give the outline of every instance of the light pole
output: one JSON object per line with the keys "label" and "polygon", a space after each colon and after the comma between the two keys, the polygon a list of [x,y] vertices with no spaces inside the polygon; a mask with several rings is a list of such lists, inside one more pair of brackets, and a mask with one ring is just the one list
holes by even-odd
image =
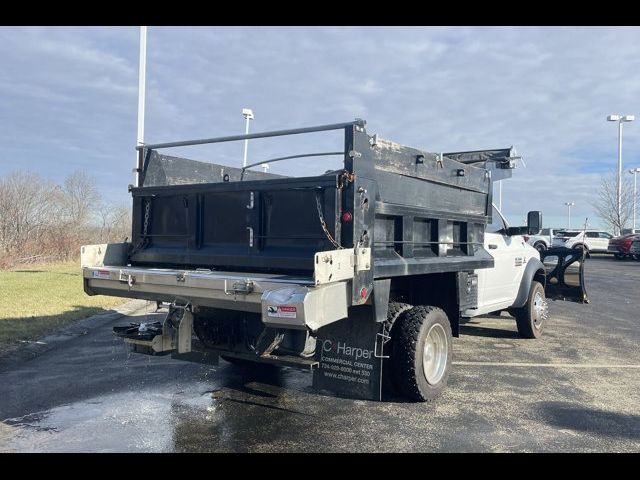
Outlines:
{"label": "light pole", "polygon": [[[242,113],[246,121],[245,128],[245,134],[249,134],[249,124],[250,120],[254,119],[254,115],[252,110],[248,108],[243,108]],[[247,161],[248,139],[245,139],[244,146],[243,167],[246,167]]]}
{"label": "light pole", "polygon": [[632,203],[633,207],[633,233],[635,233],[636,223],[636,215],[637,193],[637,173],[640,173],[640,168],[634,168],[629,170],[629,174],[630,173],[634,175],[633,191]]}
{"label": "light pole", "polygon": [[[621,183],[622,179],[622,124],[625,122],[630,122],[636,119],[634,115],[623,115],[625,116],[615,114],[607,116],[607,121],[618,122],[618,165],[617,188],[617,218],[619,223],[621,223],[621,207],[622,187]],[[617,234],[621,234],[622,225],[617,226],[619,230]]]}
{"label": "light pole", "polygon": [[576,204],[573,202],[567,202],[563,203],[567,206],[568,212],[568,229],[572,228],[571,227],[571,206],[573,206]]}
{"label": "light pole", "polygon": [[[139,64],[139,87],[138,110],[137,141],[138,146],[143,145],[144,141],[144,127],[145,107],[146,73],[146,62],[147,26],[140,26],[140,41]],[[139,177],[141,167],[138,155],[136,155],[136,166],[135,185],[139,187]]]}

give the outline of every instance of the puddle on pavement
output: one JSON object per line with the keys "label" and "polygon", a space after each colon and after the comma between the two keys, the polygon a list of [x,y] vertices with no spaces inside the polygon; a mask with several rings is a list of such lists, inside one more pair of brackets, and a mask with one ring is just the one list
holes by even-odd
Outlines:
{"label": "puddle on pavement", "polygon": [[258,448],[255,444],[270,444],[274,440],[282,439],[288,424],[295,423],[304,431],[319,422],[317,413],[319,408],[325,413],[329,409],[328,398],[310,393],[306,388],[292,389],[277,385],[250,380],[214,389],[210,383],[197,383],[164,392],[150,391],[124,392],[101,396],[14,418],[4,419],[0,424],[0,452],[156,452],[179,451],[246,451]]}

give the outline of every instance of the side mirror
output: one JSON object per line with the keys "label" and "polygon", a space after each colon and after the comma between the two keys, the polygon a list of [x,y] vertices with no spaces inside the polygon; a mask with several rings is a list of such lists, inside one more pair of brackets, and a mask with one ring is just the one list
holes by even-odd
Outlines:
{"label": "side mirror", "polygon": [[527,223],[528,235],[537,235],[540,231],[542,227],[542,213],[539,211],[529,211],[527,217]]}

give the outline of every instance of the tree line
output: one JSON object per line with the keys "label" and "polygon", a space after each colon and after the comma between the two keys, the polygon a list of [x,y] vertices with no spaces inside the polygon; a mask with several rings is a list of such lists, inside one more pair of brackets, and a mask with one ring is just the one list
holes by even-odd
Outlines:
{"label": "tree line", "polygon": [[109,203],[103,199],[97,188],[95,178],[82,170],[75,171],[59,184],[30,171],[16,170],[0,179],[0,268],[6,268],[23,263],[44,262],[77,259],[83,244],[119,242],[131,237],[131,209],[129,205]]}

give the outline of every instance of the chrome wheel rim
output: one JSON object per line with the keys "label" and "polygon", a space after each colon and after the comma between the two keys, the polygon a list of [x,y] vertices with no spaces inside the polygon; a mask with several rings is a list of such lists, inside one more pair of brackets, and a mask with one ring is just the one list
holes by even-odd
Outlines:
{"label": "chrome wheel rim", "polygon": [[446,333],[442,325],[436,323],[432,325],[428,332],[424,342],[422,359],[424,375],[427,382],[431,385],[437,384],[442,378],[445,372],[448,355],[448,349],[449,347]]}
{"label": "chrome wheel rim", "polygon": [[548,304],[545,298],[540,291],[535,293],[533,300],[533,320],[534,328],[538,329],[542,328],[542,324],[546,319],[548,315]]}

